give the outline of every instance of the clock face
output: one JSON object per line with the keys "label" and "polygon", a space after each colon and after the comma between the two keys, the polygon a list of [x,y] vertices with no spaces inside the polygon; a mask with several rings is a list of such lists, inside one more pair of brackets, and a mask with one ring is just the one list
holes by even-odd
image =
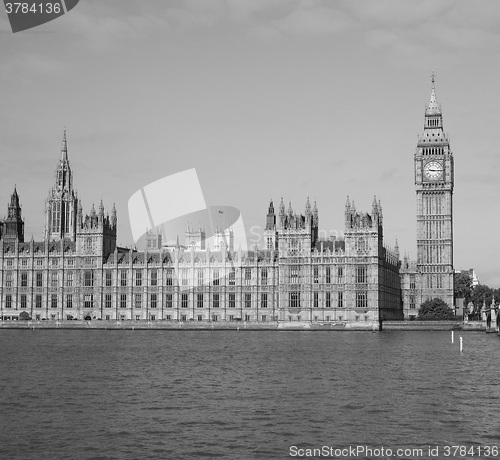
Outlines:
{"label": "clock face", "polygon": [[427,162],[424,166],[424,176],[426,179],[435,180],[442,179],[443,175],[443,166],[441,162],[435,161],[429,161],[431,162]]}

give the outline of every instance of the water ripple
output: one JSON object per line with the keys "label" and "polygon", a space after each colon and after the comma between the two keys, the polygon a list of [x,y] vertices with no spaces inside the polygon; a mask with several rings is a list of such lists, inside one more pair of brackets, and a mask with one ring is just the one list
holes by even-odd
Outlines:
{"label": "water ripple", "polygon": [[498,363],[498,337],[479,333],[462,333],[466,350],[461,354],[445,332],[399,332],[375,334],[318,332],[310,333],[272,332],[266,331],[241,334],[232,331],[185,333],[181,331],[44,331],[0,330],[0,457],[16,460],[66,458],[91,459],[181,459],[204,458],[273,459],[288,458],[291,445],[307,447],[363,445],[373,446],[426,448],[430,445],[499,445],[500,427],[497,414],[500,374]]}

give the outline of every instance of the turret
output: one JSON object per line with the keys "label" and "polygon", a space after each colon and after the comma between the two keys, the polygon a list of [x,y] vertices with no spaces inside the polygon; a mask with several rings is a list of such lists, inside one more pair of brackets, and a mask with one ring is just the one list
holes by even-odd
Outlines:
{"label": "turret", "polygon": [[116,232],[117,220],[117,214],[115,204],[114,202],[111,214],[111,228],[112,226],[115,230]]}
{"label": "turret", "polygon": [[282,227],[284,226],[286,217],[285,211],[285,207],[283,199],[283,197],[281,197],[280,205],[279,209],[280,225]]}
{"label": "turret", "polygon": [[192,246],[190,247],[202,250],[206,248],[205,244],[206,240],[206,234],[204,229],[200,227],[196,230],[188,226],[185,237],[185,243],[187,247]]}
{"label": "turret", "polygon": [[83,211],[82,207],[81,200],[78,200],[77,211],[77,218],[76,220],[77,228],[81,228],[81,227],[83,224]]}
{"label": "turret", "polygon": [[311,215],[312,216],[311,225],[311,246],[313,247],[315,246],[318,239],[319,227],[318,229],[319,223],[319,218],[317,205],[315,200]]}
{"label": "turret", "polygon": [[12,195],[11,196],[10,204],[8,206],[8,215],[3,223],[2,238],[5,240],[16,240],[20,242],[24,242],[24,222],[21,215],[21,207],[19,202],[19,198],[16,186]]}
{"label": "turret", "polygon": [[375,195],[372,204],[372,215],[373,217],[378,216],[378,204],[376,198],[376,196]]}
{"label": "turret", "polygon": [[312,215],[311,209],[311,205],[309,199],[309,197],[307,197],[307,199],[305,207],[305,214],[306,220],[310,220],[310,219]]}
{"label": "turret", "polygon": [[347,196],[345,207],[345,225],[346,229],[349,225],[350,227],[351,215],[351,205],[350,203],[349,196]]}
{"label": "turret", "polygon": [[[115,250],[116,244],[116,225],[112,223],[113,218],[105,217],[105,212],[102,200],[99,206],[99,213],[97,213],[93,204],[89,215],[84,216],[80,201],[78,204],[78,226],[76,238],[76,243],[77,253],[84,254],[94,255],[105,258]],[[116,211],[113,206],[112,216],[114,214],[116,220]]]}
{"label": "turret", "polygon": [[147,231],[146,236],[146,246],[147,250],[156,251],[157,251],[161,250],[162,244],[162,238],[161,229],[156,228],[158,229],[152,229]]}
{"label": "turret", "polygon": [[272,199],[271,201],[268,210],[268,212],[266,222],[266,230],[270,230],[275,228],[276,222],[276,217],[274,211],[274,207]]}
{"label": "turret", "polygon": [[[266,226],[264,232],[264,238],[267,250],[271,251],[276,249],[277,242],[277,238],[276,217],[274,213],[274,207],[272,199],[268,209],[268,213],[266,219]],[[283,198],[280,205],[280,215],[284,214]],[[280,217],[280,224],[282,227],[283,223]]]}

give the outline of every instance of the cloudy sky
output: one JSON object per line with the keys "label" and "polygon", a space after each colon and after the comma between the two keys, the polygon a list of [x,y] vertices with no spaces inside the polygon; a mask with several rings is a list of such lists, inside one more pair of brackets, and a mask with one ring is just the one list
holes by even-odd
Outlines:
{"label": "cloudy sky", "polygon": [[31,30],[12,34],[5,13],[0,13],[0,156],[3,170],[0,193],[5,212],[15,183],[19,191],[26,225],[26,238],[40,239],[43,231],[43,208],[58,160],[63,129],[67,126],[69,156],[76,186],[86,212],[102,198],[107,210],[116,202],[119,223],[118,242],[123,245],[133,244],[126,205],[130,196],[146,184],[179,171],[196,168],[207,204],[239,207],[251,238],[264,225],[269,199],[291,201],[295,212],[303,212],[307,196],[318,203],[321,230],[342,233],[345,196],[355,200],[358,210],[370,211],[374,194],[383,202],[385,243],[393,247],[397,237],[401,252],[416,258],[416,199],[413,180],[413,160],[418,134],[422,132],[425,106],[430,96],[432,71],[436,76],[436,91],[455,158],[454,228],[455,268],[475,268],[481,283],[500,287],[499,252],[500,132],[500,2],[496,0],[364,0],[174,0],[170,1],[82,0],[76,8],[60,18]]}

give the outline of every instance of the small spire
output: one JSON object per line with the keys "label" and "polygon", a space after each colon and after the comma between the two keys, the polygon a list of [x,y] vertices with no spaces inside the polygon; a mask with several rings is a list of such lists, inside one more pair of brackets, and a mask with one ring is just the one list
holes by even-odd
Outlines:
{"label": "small spire", "polygon": [[11,200],[10,207],[19,207],[19,197],[18,195],[16,185],[13,192],[13,193],[11,196]]}
{"label": "small spire", "polygon": [[309,214],[310,214],[311,210],[310,200],[309,199],[309,195],[307,198],[305,209],[306,215]]}
{"label": "small spire", "polygon": [[115,203],[113,203],[113,206],[111,214],[111,221],[114,227],[116,227],[117,221],[117,215],[116,210]]}
{"label": "small spire", "polygon": [[281,197],[280,208],[280,215],[284,215],[285,213],[285,207],[283,199],[283,197]]}
{"label": "small spire", "polygon": [[66,127],[64,127],[63,137],[61,151],[61,161],[66,162],[68,161],[67,152],[67,146],[66,131]]}
{"label": "small spire", "polygon": [[289,202],[288,213],[289,215],[293,215],[293,210],[292,208],[291,201]]}
{"label": "small spire", "polygon": [[437,102],[435,91],[435,75],[433,71],[431,78],[432,85],[430,101],[428,106],[426,110],[426,114],[439,114],[440,112],[440,108],[438,103]]}
{"label": "small spire", "polygon": [[313,212],[312,210],[313,216],[313,225],[318,226],[319,217],[318,214],[318,210],[316,200],[314,202]]}
{"label": "small spire", "polygon": [[99,209],[99,214],[102,216],[104,216],[104,208],[102,199],[101,198]]}

